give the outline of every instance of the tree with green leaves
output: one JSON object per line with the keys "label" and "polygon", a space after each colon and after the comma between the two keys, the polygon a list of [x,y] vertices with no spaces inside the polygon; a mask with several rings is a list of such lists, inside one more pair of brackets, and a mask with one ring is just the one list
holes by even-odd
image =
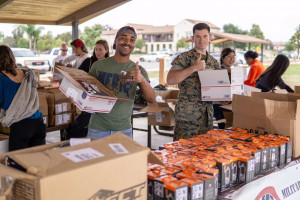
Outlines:
{"label": "tree with green leaves", "polygon": [[35,25],[27,24],[25,25],[19,25],[19,28],[23,30],[27,35],[29,43],[29,49],[32,49],[32,43],[35,51],[36,49],[36,44],[37,40],[39,37],[41,33],[41,31],[45,28],[41,27],[36,27]]}
{"label": "tree with green leaves", "polygon": [[295,47],[293,48],[297,49],[297,57],[299,57],[300,45],[300,25],[296,28],[296,32],[295,33],[290,40],[290,43]]}
{"label": "tree with green leaves", "polygon": [[58,34],[55,39],[59,39],[65,43],[69,45],[72,41],[72,33],[70,32],[64,32],[66,33]]}
{"label": "tree with green leaves", "polygon": [[23,38],[21,38],[18,40],[17,47],[22,48],[28,48],[29,47],[29,43],[27,39]]}
{"label": "tree with green leaves", "polygon": [[91,27],[86,27],[85,26],[84,31],[79,37],[85,44],[89,49],[94,49],[94,44],[95,46],[96,41],[100,39],[100,34],[102,33],[103,29],[102,25],[98,24],[96,24]]}
{"label": "tree with green leaves", "polygon": [[[238,34],[247,35],[248,33],[248,31],[240,29],[239,27],[234,25],[235,24],[228,23],[230,24],[225,24],[223,27],[223,32],[228,33]],[[244,43],[237,42],[236,45],[237,48],[245,50],[247,46],[247,45],[248,44]],[[220,47],[222,46],[220,45],[215,45]],[[232,43],[231,41],[232,45],[229,46],[233,46],[233,41]]]}
{"label": "tree with green leaves", "polygon": [[[260,25],[252,24],[252,27],[249,33],[249,35],[257,38],[265,40],[263,39],[265,39],[264,35],[259,26]],[[255,43],[251,46],[254,46],[255,48],[259,46],[259,47],[262,45]]]}
{"label": "tree with green leaves", "polygon": [[4,38],[4,36],[3,32],[0,32],[0,42],[1,44]]}
{"label": "tree with green leaves", "polygon": [[135,47],[141,51],[141,49],[145,46],[146,42],[145,40],[141,39],[137,39],[135,43]]}
{"label": "tree with green leaves", "polygon": [[184,41],[186,39],[184,38],[180,38],[182,39],[178,40],[176,44],[177,50],[182,48],[185,49],[189,47],[189,44]]}
{"label": "tree with green leaves", "polygon": [[[16,46],[18,46],[18,43],[21,38],[24,38],[24,29],[19,26],[15,26],[15,27],[12,31],[13,37],[16,43]],[[28,49],[28,45],[27,43],[27,47]]]}

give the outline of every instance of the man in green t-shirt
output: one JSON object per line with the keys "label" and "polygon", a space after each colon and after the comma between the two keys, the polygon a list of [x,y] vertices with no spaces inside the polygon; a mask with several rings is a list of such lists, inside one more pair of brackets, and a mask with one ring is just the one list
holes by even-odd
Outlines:
{"label": "man in green t-shirt", "polygon": [[131,118],[135,94],[137,86],[140,87],[146,100],[151,103],[155,102],[155,95],[153,90],[149,83],[149,78],[146,70],[142,67],[130,60],[130,55],[134,48],[137,36],[133,27],[125,26],[118,30],[115,39],[113,47],[116,51],[114,56],[95,62],[92,67],[89,73],[96,78],[109,89],[114,92],[119,99],[109,114],[103,113],[93,113],[91,117],[89,125],[88,136],[100,138],[108,136],[119,131],[132,138],[132,131]]}

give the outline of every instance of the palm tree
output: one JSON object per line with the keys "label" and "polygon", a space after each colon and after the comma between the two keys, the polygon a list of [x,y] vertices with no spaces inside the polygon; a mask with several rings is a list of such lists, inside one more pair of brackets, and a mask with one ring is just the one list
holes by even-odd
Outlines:
{"label": "palm tree", "polygon": [[38,38],[39,38],[41,31],[42,30],[45,28],[41,27],[36,28],[35,25],[27,24],[25,25],[19,25],[20,28],[24,30],[24,33],[25,31],[28,37],[29,44],[29,48],[32,49],[32,42],[34,45],[34,51],[36,48],[36,43]]}

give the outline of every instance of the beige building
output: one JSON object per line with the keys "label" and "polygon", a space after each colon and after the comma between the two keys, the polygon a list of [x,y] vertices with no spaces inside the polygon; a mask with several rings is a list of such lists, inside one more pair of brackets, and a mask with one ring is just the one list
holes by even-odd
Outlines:
{"label": "beige building", "polygon": [[[142,49],[142,51],[147,53],[157,51],[164,49],[170,49],[174,51],[177,51],[176,45],[177,41],[183,38],[187,39],[192,36],[192,29],[195,24],[202,22],[208,24],[213,32],[220,32],[220,28],[209,22],[187,19],[185,19],[173,26],[169,25],[163,26],[158,26],[138,24],[126,24],[135,28],[137,33],[137,37],[146,41],[146,45]],[[107,40],[111,49],[112,48],[116,33],[119,30],[117,29],[107,31],[103,31],[100,38]]]}

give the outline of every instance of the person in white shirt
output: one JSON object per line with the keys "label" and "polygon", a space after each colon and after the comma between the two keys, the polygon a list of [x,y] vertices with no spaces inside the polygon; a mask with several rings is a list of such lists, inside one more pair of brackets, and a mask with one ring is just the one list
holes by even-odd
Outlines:
{"label": "person in white shirt", "polygon": [[68,57],[68,45],[66,44],[62,44],[60,50],[61,51],[60,55],[57,56],[53,61],[52,66],[55,66],[55,63],[62,63],[64,59]]}
{"label": "person in white shirt", "polygon": [[78,69],[79,67],[85,59],[89,57],[88,51],[84,43],[79,39],[75,39],[75,40],[71,42],[71,46],[73,50],[74,54],[71,55],[64,59],[62,64],[66,65],[71,62],[74,61],[74,65],[73,63],[72,68],[74,68]]}

